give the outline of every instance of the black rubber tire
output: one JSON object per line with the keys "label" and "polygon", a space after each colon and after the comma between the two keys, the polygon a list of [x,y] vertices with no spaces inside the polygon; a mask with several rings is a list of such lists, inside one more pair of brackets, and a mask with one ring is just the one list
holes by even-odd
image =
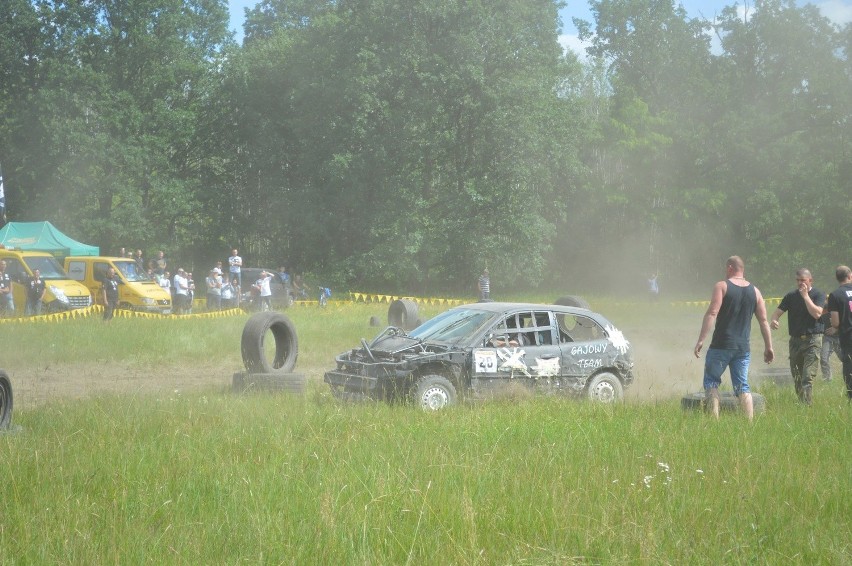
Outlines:
{"label": "black rubber tire", "polygon": [[0,369],[0,430],[9,428],[11,423],[13,406],[13,395],[11,382],[5,370]]}
{"label": "black rubber tire", "polygon": [[591,308],[590,304],[583,298],[578,296],[569,295],[561,297],[554,302],[555,305],[566,306],[581,308],[590,310]]}
{"label": "black rubber tire", "polygon": [[411,330],[416,328],[418,317],[418,307],[417,303],[410,299],[398,299],[391,303],[388,310],[388,325],[400,328],[404,330]]}
{"label": "black rubber tire", "polygon": [[619,403],[623,401],[624,396],[623,385],[616,375],[609,372],[602,372],[593,376],[589,381],[586,388],[586,394],[589,400],[606,404]]}
{"label": "black rubber tire", "polygon": [[265,391],[278,391],[304,394],[306,386],[306,378],[305,374],[293,373],[256,373],[238,372],[233,375],[233,390],[239,392],[256,390]]}
{"label": "black rubber tire", "polygon": [[413,386],[411,395],[413,401],[416,405],[424,410],[439,410],[444,409],[457,403],[457,391],[453,384],[446,378],[440,375],[426,375],[419,379]]}
{"label": "black rubber tire", "polygon": [[371,316],[369,320],[369,326],[372,327],[377,327],[381,325],[381,323],[380,319],[376,316]]}
{"label": "black rubber tire", "polygon": [[[681,404],[683,410],[704,410],[705,398],[705,391],[695,393],[691,393],[682,397]],[[720,391],[720,411],[736,411],[740,410],[739,399],[730,391]],[[766,404],[765,397],[761,394],[752,392],[753,407],[756,415],[765,412]]]}
{"label": "black rubber tire", "polygon": [[[298,342],[295,327],[291,321],[286,315],[273,311],[267,311],[254,314],[245,324],[241,340],[241,351],[244,365],[248,373],[264,374],[277,373],[290,373],[295,367],[298,355]],[[275,350],[274,359],[270,362],[266,357],[264,347],[264,340],[270,331],[275,339]]]}

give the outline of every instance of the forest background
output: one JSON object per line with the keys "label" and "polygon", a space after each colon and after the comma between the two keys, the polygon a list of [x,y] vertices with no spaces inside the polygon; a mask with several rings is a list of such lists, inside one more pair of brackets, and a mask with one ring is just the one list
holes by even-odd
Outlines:
{"label": "forest background", "polygon": [[626,294],[644,291],[645,279],[658,271],[664,292],[708,294],[728,255],[741,254],[765,293],[790,288],[794,268],[809,265],[823,289],[831,288],[834,266],[852,261],[848,228],[852,212],[852,60],[852,24],[831,22],[814,6],[779,0],[725,8],[711,20],[691,17],[672,0],[591,0],[592,21],[573,22],[590,48],[582,59],[559,45],[561,3],[548,0],[264,0],[247,13],[242,44],[235,42],[225,0],[95,0],[67,3],[54,0],[0,0],[0,154],[10,221],[49,220],[71,236],[109,251],[141,247],[149,257],[158,249],[201,273],[236,246],[249,264],[307,273],[333,287],[393,293],[470,293],[483,266],[489,267],[495,293],[537,289]]}

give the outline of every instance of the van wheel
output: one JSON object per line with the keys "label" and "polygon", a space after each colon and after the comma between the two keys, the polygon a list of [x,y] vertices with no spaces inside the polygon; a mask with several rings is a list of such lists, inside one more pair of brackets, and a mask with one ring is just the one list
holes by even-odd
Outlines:
{"label": "van wheel", "polygon": [[7,429],[11,422],[13,403],[13,396],[11,383],[7,373],[4,370],[0,369],[0,429]]}
{"label": "van wheel", "polygon": [[[246,370],[250,373],[266,374],[273,373],[290,373],[295,366],[298,354],[298,344],[295,327],[289,318],[283,314],[273,311],[266,311],[255,314],[247,321],[242,334],[241,345],[241,353]],[[275,343],[274,357],[271,361],[267,359],[264,345],[266,337],[270,332],[273,336]]]}

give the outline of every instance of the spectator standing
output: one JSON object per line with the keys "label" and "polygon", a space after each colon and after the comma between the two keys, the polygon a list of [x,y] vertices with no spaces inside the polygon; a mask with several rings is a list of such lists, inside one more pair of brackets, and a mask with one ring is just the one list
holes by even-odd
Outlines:
{"label": "spectator standing", "polygon": [[271,281],[273,277],[273,274],[265,271],[262,271],[259,278],[255,284],[259,292],[260,302],[260,310],[267,311],[272,309],[271,300],[272,293],[271,290]]}
{"label": "spectator standing", "polygon": [[114,267],[109,267],[102,281],[102,289],[104,309],[103,321],[108,321],[112,319],[119,300],[118,281]]}
{"label": "spectator standing", "polygon": [[155,261],[155,272],[161,274],[166,273],[168,265],[165,255],[163,251],[158,251],[157,257]]}
{"label": "spectator standing", "polygon": [[831,293],[828,298],[827,307],[830,317],[832,328],[836,329],[839,339],[843,374],[846,390],[847,399],[852,403],[852,271],[848,266],[842,265],[836,269],[835,275],[840,287]]}
{"label": "spectator standing", "polygon": [[41,315],[43,300],[45,294],[46,286],[45,282],[40,276],[40,270],[35,268],[34,274],[28,283],[27,288],[27,296],[26,313],[28,316]]}
{"label": "spectator standing", "polygon": [[207,293],[207,310],[220,310],[222,307],[222,285],[221,270],[218,268],[213,268],[206,279]]}
{"label": "spectator standing", "polygon": [[6,263],[4,260],[0,260],[0,315],[7,316],[13,315],[15,310],[11,276],[6,271]]}
{"label": "spectator standing", "polygon": [[487,266],[481,274],[478,279],[478,284],[479,298],[481,302],[486,301],[490,301],[490,277],[489,272]]}
{"label": "spectator standing", "polygon": [[225,279],[222,285],[221,290],[220,300],[221,308],[226,309],[234,307],[234,295],[235,291],[233,286],[229,280]]}
{"label": "spectator standing", "polygon": [[237,277],[238,285],[241,286],[241,268],[243,263],[242,258],[238,255],[238,251],[236,248],[232,250],[232,255],[228,258],[230,279]]}
{"label": "spectator standing", "polygon": [[145,265],[145,261],[143,257],[143,253],[141,249],[137,249],[135,253],[134,258],[136,264],[137,272],[141,274],[146,271]]}
{"label": "spectator standing", "polygon": [[188,287],[187,292],[187,300],[185,310],[186,314],[191,314],[194,306],[194,298],[196,287],[193,277],[193,275],[190,271],[186,273]]}
{"label": "spectator standing", "polygon": [[774,358],[770,330],[763,298],[758,288],[744,278],[744,263],[739,256],[731,256],[726,263],[726,279],[715,284],[712,292],[710,304],[704,316],[698,340],[694,348],[694,355],[699,359],[706,335],[714,328],[711,344],[706,353],[703,383],[706,395],[707,408],[715,418],[719,417],[720,401],[718,389],[724,370],[729,367],[734,391],[738,397],[742,408],[750,422],[753,418],[753,402],[748,382],[748,372],[750,360],[750,333],[752,315],[758,319],[764,343],[764,361],[769,364]]}
{"label": "spectator standing", "polygon": [[649,300],[652,302],[657,302],[659,298],[660,291],[658,279],[658,273],[653,273],[648,280],[648,286]]}
{"label": "spectator standing", "polygon": [[187,309],[188,293],[189,285],[185,270],[181,266],[178,270],[173,279],[173,307],[175,314],[185,314]]}
{"label": "spectator standing", "polygon": [[838,360],[841,360],[839,337],[836,329],[831,326],[830,313],[825,309],[820,321],[824,328],[824,332],[821,349],[820,360],[821,373],[824,381],[828,382],[832,381],[831,354],[834,353]]}
{"label": "spectator standing", "polygon": [[824,329],[820,319],[825,301],[825,294],[813,286],[812,274],[808,269],[802,268],[796,271],[796,289],[787,293],[772,315],[770,325],[773,330],[780,327],[779,318],[788,311],[789,353],[790,368],[794,379],[795,390],[799,401],[807,405],[812,405],[812,387],[820,362],[821,340]]}

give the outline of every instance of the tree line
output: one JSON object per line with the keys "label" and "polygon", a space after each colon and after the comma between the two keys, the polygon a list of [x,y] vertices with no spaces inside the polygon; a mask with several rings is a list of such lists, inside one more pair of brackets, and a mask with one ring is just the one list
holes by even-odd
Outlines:
{"label": "tree line", "polygon": [[0,0],[0,153],[10,220],[49,220],[74,237],[108,250],[128,244],[204,265],[236,246],[251,264],[316,274],[327,285],[394,292],[473,292],[477,274],[487,265],[497,292],[542,288],[625,292],[642,285],[647,274],[659,272],[664,287],[710,286],[728,254],[743,255],[750,273],[785,289],[795,267],[807,265],[818,275],[851,260],[846,228],[852,213],[852,156],[850,136],[852,26],[833,24],[812,5],[797,6],[793,0],[758,0],[745,12],[731,5],[712,20],[691,17],[672,0],[592,0],[593,21],[574,22],[590,46],[583,60],[559,47],[559,3],[551,0],[411,0],[263,0],[247,14],[243,44],[233,42],[224,0],[94,0],[78,4],[46,0]]}

